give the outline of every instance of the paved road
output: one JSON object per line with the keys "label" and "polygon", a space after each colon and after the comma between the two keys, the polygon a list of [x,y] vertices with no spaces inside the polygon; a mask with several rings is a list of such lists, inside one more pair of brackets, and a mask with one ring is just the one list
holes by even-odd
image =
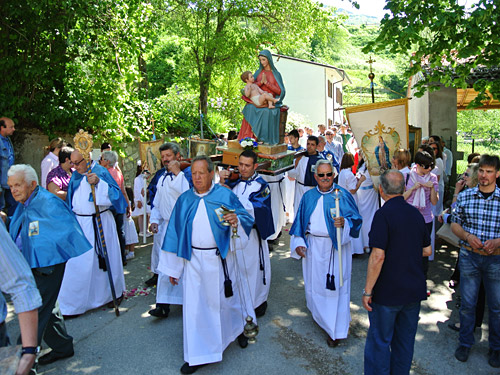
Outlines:
{"label": "paved road", "polygon": [[[206,366],[196,373],[203,374],[320,374],[362,374],[364,345],[368,326],[368,317],[361,304],[361,292],[364,285],[368,255],[353,261],[351,308],[352,319],[349,337],[338,348],[329,348],[326,344],[326,336],[313,321],[306,307],[300,261],[289,258],[289,238],[287,230],[283,232],[280,243],[272,253],[272,280],[268,312],[259,321],[260,330],[257,343],[243,350],[234,342],[225,350],[223,362]],[[67,322],[68,331],[75,339],[75,356],[40,368],[39,373],[44,375],[63,374],[178,374],[183,361],[182,333],[182,307],[174,306],[168,319],[161,320],[149,316],[147,312],[155,303],[155,288],[129,298],[122,303],[120,317],[115,317],[113,310],[104,308],[94,310]],[[419,329],[417,335],[412,373],[422,375],[499,374],[487,364],[487,323],[476,334],[476,343],[467,363],[458,362],[453,355],[457,342],[457,333],[447,327],[449,318],[454,322],[458,319],[455,297],[447,286],[450,270],[455,264],[456,252],[442,246],[430,268],[430,287],[432,294],[422,307]],[[136,248],[136,256],[125,269],[127,289],[143,288],[143,282],[150,277],[149,269],[151,243]],[[13,337],[17,336],[16,319],[9,313],[9,329]]]}

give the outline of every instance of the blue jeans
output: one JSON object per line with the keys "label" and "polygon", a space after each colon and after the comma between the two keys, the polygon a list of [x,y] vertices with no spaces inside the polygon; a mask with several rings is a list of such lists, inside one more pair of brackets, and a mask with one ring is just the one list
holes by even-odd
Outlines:
{"label": "blue jeans", "polygon": [[489,312],[489,345],[492,350],[500,350],[500,255],[492,256],[481,255],[461,248],[459,261],[460,275],[460,290],[461,296],[460,319],[460,330],[459,339],[460,345],[471,347],[475,342],[473,333],[475,324],[475,312],[478,297],[478,293],[482,279],[484,285]]}
{"label": "blue jeans", "polygon": [[370,325],[367,336],[364,358],[364,365],[365,375],[371,374],[375,375],[390,374],[409,374],[413,357],[415,337],[417,331],[420,308],[420,302],[415,302],[410,304],[395,306],[388,306],[372,303],[371,305],[373,309],[369,314]]}

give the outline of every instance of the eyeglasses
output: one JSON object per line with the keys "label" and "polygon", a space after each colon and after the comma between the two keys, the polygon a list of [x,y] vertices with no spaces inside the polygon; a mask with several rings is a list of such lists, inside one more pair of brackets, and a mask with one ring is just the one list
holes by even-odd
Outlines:
{"label": "eyeglasses", "polygon": [[420,164],[418,165],[424,169],[429,169],[434,167],[434,164],[424,165],[425,164]]}
{"label": "eyeglasses", "polygon": [[436,147],[432,147],[433,150],[436,151],[439,149]]}
{"label": "eyeglasses", "polygon": [[74,166],[78,166],[83,160],[84,162],[84,158],[83,157],[80,161],[76,162],[74,162],[70,161],[70,164]]}
{"label": "eyeglasses", "polygon": [[470,175],[470,174],[466,172],[462,175],[465,177],[469,177]]}
{"label": "eyeglasses", "polygon": [[324,174],[326,173],[318,173],[317,176],[321,178],[322,178],[326,176],[328,177],[332,177],[333,176],[333,172],[327,172],[329,173]]}

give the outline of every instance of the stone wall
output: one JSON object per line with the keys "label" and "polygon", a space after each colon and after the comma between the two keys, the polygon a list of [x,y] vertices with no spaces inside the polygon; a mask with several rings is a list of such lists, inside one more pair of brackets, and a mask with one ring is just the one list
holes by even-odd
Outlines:
{"label": "stone wall", "polygon": [[[49,143],[49,137],[36,128],[17,128],[11,139],[13,143],[15,152],[15,160],[16,164],[29,164],[35,169],[39,177],[41,172],[40,164],[47,153],[45,148]],[[133,184],[136,172],[136,164],[139,159],[139,151],[138,140],[121,145],[125,157],[119,157],[119,164],[125,179],[125,185],[133,187]],[[73,134],[56,134],[73,145]],[[96,142],[95,148],[100,149],[101,142]]]}

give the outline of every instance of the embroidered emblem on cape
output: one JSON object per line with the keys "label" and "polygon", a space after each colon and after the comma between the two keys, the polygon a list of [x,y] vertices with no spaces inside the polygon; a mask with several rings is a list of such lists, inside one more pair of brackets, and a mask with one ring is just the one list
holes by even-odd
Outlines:
{"label": "embroidered emblem on cape", "polygon": [[39,234],[39,221],[34,221],[29,223],[28,234],[30,236],[40,235]]}

